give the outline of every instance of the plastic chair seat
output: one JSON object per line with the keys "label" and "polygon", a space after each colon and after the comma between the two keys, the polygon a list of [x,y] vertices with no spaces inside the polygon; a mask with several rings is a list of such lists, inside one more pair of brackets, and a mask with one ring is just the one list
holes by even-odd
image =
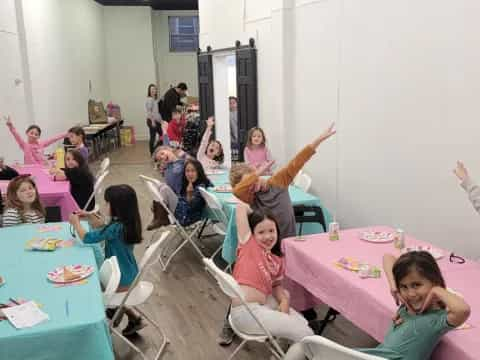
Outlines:
{"label": "plastic chair seat", "polygon": [[[151,295],[154,290],[154,286],[151,282],[145,281],[140,281],[135,287],[132,291],[127,300],[125,304],[127,306],[137,306],[144,303]],[[108,307],[114,307],[119,306],[122,302],[127,292],[117,293],[113,295],[109,302]]]}
{"label": "plastic chair seat", "polygon": [[269,336],[265,335],[261,335],[249,334],[245,333],[238,329],[232,319],[230,314],[228,319],[230,324],[236,335],[238,336],[244,340],[261,342],[262,343],[267,341]]}

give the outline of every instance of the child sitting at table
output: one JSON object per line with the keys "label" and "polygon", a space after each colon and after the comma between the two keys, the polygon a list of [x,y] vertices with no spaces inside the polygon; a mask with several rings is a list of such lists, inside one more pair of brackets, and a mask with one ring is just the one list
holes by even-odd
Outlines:
{"label": "child sitting at table", "polygon": [[[104,225],[87,232],[80,223],[80,217],[95,217],[95,215],[89,214],[82,211],[78,213],[70,215],[69,221],[84,243],[97,243],[105,240],[105,258],[116,256],[118,261],[121,273],[121,278],[119,287],[117,292],[124,292],[128,291],[130,286],[139,272],[138,266],[134,254],[134,245],[140,243],[142,239],[142,229],[137,197],[134,189],[128,185],[114,185],[109,187],[105,190],[104,197],[106,205],[106,216],[109,220]],[[128,317],[128,324],[122,332],[123,336],[131,336],[144,327],[146,326],[141,317],[136,314],[132,309],[125,308],[125,312]],[[117,309],[108,309],[107,316],[112,317]]]}
{"label": "child sitting at table", "polygon": [[66,137],[66,134],[64,133],[51,138],[44,141],[39,141],[41,134],[41,130],[39,126],[35,125],[30,125],[26,131],[27,139],[25,142],[15,128],[9,116],[6,121],[7,126],[17,143],[24,152],[24,164],[38,164],[43,165],[46,160],[43,153],[45,148],[58,141]]}
{"label": "child sitting at table", "polygon": [[175,142],[180,145],[183,137],[183,132],[186,122],[185,112],[177,108],[172,111],[172,118],[170,122],[168,122],[167,132],[168,138],[170,142]]}
{"label": "child sitting at table", "polygon": [[209,179],[205,174],[204,170],[200,162],[195,159],[186,159],[184,168],[181,191],[178,197],[178,202],[175,211],[175,216],[183,226],[187,226],[200,220],[205,206],[205,202],[199,190],[199,187],[207,188],[213,186]]}
{"label": "child sitting at table", "polygon": [[84,145],[86,135],[85,132],[82,127],[78,126],[77,126],[70,128],[68,131],[68,138],[70,142],[75,148],[75,150],[79,151],[81,155],[82,155],[86,162],[88,162],[88,158],[89,154],[88,148]]}
{"label": "child sitting at table", "polygon": [[[270,152],[266,145],[266,138],[263,129],[256,127],[250,129],[247,136],[247,142],[246,146],[244,150],[244,161],[256,169],[263,165],[272,161],[272,157]],[[271,169],[267,169],[265,172],[265,175],[271,175]]]}
{"label": "child sitting at table", "polygon": [[476,183],[469,177],[468,171],[464,164],[461,161],[457,161],[457,166],[454,170],[454,172],[457,177],[461,182],[460,184],[467,193],[470,200],[475,210],[480,214],[480,189]]}
{"label": "child sitting at table", "polygon": [[[284,338],[293,341],[300,341],[303,337],[313,335],[306,319],[289,306],[289,295],[282,286],[282,281],[284,274],[285,266],[280,247],[278,223],[271,213],[267,210],[256,210],[252,212],[248,205],[242,203],[237,205],[236,218],[239,243],[237,259],[233,271],[233,276],[239,284],[245,296],[244,300],[248,303],[253,313],[274,337]],[[231,320],[242,333],[252,334],[264,334],[262,330],[239,299],[233,298],[231,308]]]}
{"label": "child sitting at table", "polygon": [[83,155],[77,150],[69,150],[65,156],[65,168],[59,169],[52,168],[49,172],[54,175],[54,181],[68,180],[70,184],[70,192],[81,210],[82,209],[89,211],[94,209],[95,205],[95,200],[93,197],[86,209],[84,209],[87,204],[87,202],[94,190],[94,185],[95,179],[91,172]]}
{"label": "child sitting at table", "polygon": [[265,163],[257,168],[244,163],[237,164],[233,166],[230,172],[230,182],[235,196],[246,203],[251,204],[253,209],[260,209],[265,208],[270,210],[279,221],[280,232],[279,237],[280,241],[284,238],[296,235],[295,217],[288,189],[294,178],[308,160],[314,155],[316,150],[321,143],[336,133],[333,123],[328,129],[311,143],[305,146],[286,166],[275,173],[267,180],[259,178],[274,163],[271,161]]}
{"label": "child sitting at table", "polygon": [[5,227],[29,223],[45,223],[45,210],[40,201],[38,191],[35,183],[29,175],[20,175],[10,181],[7,188],[6,205],[3,214],[3,226]]}
{"label": "child sitting at table", "polygon": [[[461,297],[447,290],[444,279],[438,265],[432,255],[425,251],[413,251],[402,255],[397,259],[392,255],[388,254],[384,256],[383,266],[393,297],[397,304],[401,304],[393,321],[383,341],[378,347],[369,349],[356,349],[360,352],[393,360],[407,359],[412,360],[421,360],[430,359],[431,354],[443,335],[461,325],[466,321],[470,313],[470,307]],[[284,360],[301,360],[306,359],[300,344],[296,344],[288,352]]]}
{"label": "child sitting at table", "polygon": [[6,165],[5,165],[3,157],[0,157],[0,180],[10,180],[14,178],[19,175],[17,171],[14,169]]}
{"label": "child sitting at table", "polygon": [[217,140],[210,140],[211,135],[214,124],[214,118],[210,116],[207,120],[207,127],[203,135],[197,154],[197,158],[200,162],[207,173],[212,170],[219,168],[223,164],[224,158],[224,154],[222,144]]}
{"label": "child sitting at table", "polygon": [[[288,189],[288,187],[298,172],[313,155],[318,146],[336,132],[333,128],[333,123],[325,132],[299,152],[286,166],[275,173],[267,181],[260,178],[273,163],[273,161],[267,162],[257,168],[245,163],[241,163],[233,165],[230,174],[230,182],[232,186],[234,195],[248,204],[252,205],[253,209],[263,210],[267,209],[273,213],[279,224],[279,229],[278,238],[280,243],[282,239],[296,235],[296,227],[295,216]],[[234,334],[228,322],[228,311],[223,326],[216,342],[223,346],[228,345],[232,342]],[[314,321],[317,315],[313,309],[308,309],[302,312],[309,321]]]}

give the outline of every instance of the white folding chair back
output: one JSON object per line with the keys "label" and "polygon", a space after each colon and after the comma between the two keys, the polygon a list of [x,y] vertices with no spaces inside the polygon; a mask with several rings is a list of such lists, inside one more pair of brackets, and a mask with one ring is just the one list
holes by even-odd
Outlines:
{"label": "white folding chair back", "polygon": [[[215,231],[221,235],[225,236],[227,229],[229,221],[223,209],[223,206],[215,195],[209,192],[204,188],[200,187],[199,190],[202,197],[205,201],[210,211],[213,216],[213,220],[217,222],[213,224]],[[223,246],[223,240],[222,243],[212,255],[211,258],[214,258],[221,250]]]}
{"label": "white folding chair back", "polygon": [[158,258],[164,272],[167,268],[170,262],[177,253],[187,244],[191,244],[195,251],[203,258],[204,256],[202,252],[197,245],[193,240],[194,236],[197,234],[200,229],[200,224],[194,225],[193,229],[188,233],[183,226],[179,223],[174,214],[169,208],[166,204],[166,202],[159,190],[158,184],[162,185],[162,183],[155,179],[149,178],[145,176],[141,175],[140,176],[144,181],[154,200],[160,203],[166,211],[168,215],[171,225],[175,225],[176,234],[180,236],[184,240],[176,248],[168,257],[164,262],[161,255]]}
{"label": "white folding chair back", "polygon": [[128,292],[116,293],[110,299],[109,306],[118,308],[112,320],[110,328],[112,332],[118,336],[140,355],[144,359],[148,359],[138,347],[125,337],[122,334],[114,325],[117,319],[123,311],[124,306],[132,307],[161,334],[163,340],[153,360],[158,360],[169,341],[160,326],[143,311],[138,307],[146,302],[154,290],[154,284],[143,279],[149,268],[153,263],[150,260],[168,236],[170,231],[165,231],[155,243],[146,250],[139,264],[139,272],[130,286]]}
{"label": "white folding chair back", "polygon": [[121,278],[121,274],[118,262],[116,256],[112,256],[112,257],[105,259],[100,269],[99,274],[100,281],[103,288],[104,289],[103,294],[105,304],[107,305],[111,298],[115,293],[120,283]]}
{"label": "white folding chair back", "polygon": [[294,181],[294,185],[301,189],[305,192],[309,192],[308,191],[311,185],[312,181],[311,177],[307,174],[303,172],[302,172],[295,177]]}
{"label": "white folding chair back", "polygon": [[160,192],[156,183],[150,181],[146,181],[146,185],[152,196],[153,196],[154,200],[158,202],[164,207],[168,214],[169,219],[171,224],[174,224],[176,219],[174,215],[166,204],[166,203],[163,197]]}
{"label": "white folding chair back", "polygon": [[102,183],[106,177],[109,173],[109,171],[107,170],[97,178],[95,182],[93,191],[83,209],[84,210],[86,210],[88,207],[90,203],[94,198],[96,194],[100,191],[100,187]]}
{"label": "white folding chair back", "polygon": [[101,163],[96,177],[98,178],[109,169],[110,164],[110,160],[107,156]]}
{"label": "white folding chair back", "polygon": [[332,359],[339,360],[385,360],[385,358],[366,354],[360,352],[343,346],[321,336],[308,336],[301,340],[304,348],[305,354],[309,360],[328,360]]}
{"label": "white folding chair back", "polygon": [[[220,288],[228,297],[240,299],[243,305],[264,333],[265,334],[257,335],[247,334],[240,331],[231,320],[231,316],[229,319],[230,324],[235,333],[242,339],[241,343],[230,356],[229,359],[232,359],[245,344],[248,341],[255,341],[265,343],[274,356],[281,360],[285,355],[283,351],[276,340],[264,325],[252,311],[249,305],[245,300],[244,294],[240,286],[234,278],[229,274],[228,274],[217,267],[212,259],[202,258],[208,272],[215,278]],[[267,344],[266,340],[270,340]]]}
{"label": "white folding chair back", "polygon": [[143,175],[139,175],[140,178],[146,182],[152,182],[158,186],[159,186],[163,183],[160,180],[150,177]]}

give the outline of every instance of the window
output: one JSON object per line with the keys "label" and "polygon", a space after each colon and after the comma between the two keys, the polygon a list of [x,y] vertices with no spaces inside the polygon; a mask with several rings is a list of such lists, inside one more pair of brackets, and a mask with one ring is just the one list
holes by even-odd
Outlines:
{"label": "window", "polygon": [[171,16],[168,18],[169,24],[170,46],[170,52],[197,52],[199,45],[199,41],[198,37],[199,31],[199,23],[198,16]]}

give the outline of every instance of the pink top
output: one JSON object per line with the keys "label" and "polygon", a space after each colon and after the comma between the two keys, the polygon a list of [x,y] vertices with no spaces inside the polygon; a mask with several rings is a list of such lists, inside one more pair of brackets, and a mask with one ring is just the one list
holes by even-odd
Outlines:
{"label": "pink top", "polygon": [[45,160],[43,152],[45,148],[61,139],[65,138],[68,134],[63,133],[56,136],[48,139],[44,141],[40,141],[36,143],[29,143],[23,140],[21,136],[17,131],[13,125],[8,127],[10,131],[14,137],[16,141],[24,153],[24,164],[38,164],[43,165]]}
{"label": "pink top", "polygon": [[237,253],[237,258],[233,273],[233,276],[239,284],[253,287],[267,296],[272,294],[272,288],[276,285],[283,279],[284,269],[284,262],[282,258],[261,247],[252,235],[248,241],[244,244],[239,246]]}
{"label": "pink top", "polygon": [[210,137],[211,135],[211,128],[207,127],[201,141],[197,154],[197,159],[202,165],[205,171],[210,171],[208,170],[216,169],[220,166],[219,162],[209,158],[206,154],[206,150],[208,146]]}
{"label": "pink top", "polygon": [[257,168],[266,162],[272,160],[272,157],[270,152],[266,146],[260,146],[256,148],[252,148],[246,147],[244,149],[244,161],[249,164]]}

